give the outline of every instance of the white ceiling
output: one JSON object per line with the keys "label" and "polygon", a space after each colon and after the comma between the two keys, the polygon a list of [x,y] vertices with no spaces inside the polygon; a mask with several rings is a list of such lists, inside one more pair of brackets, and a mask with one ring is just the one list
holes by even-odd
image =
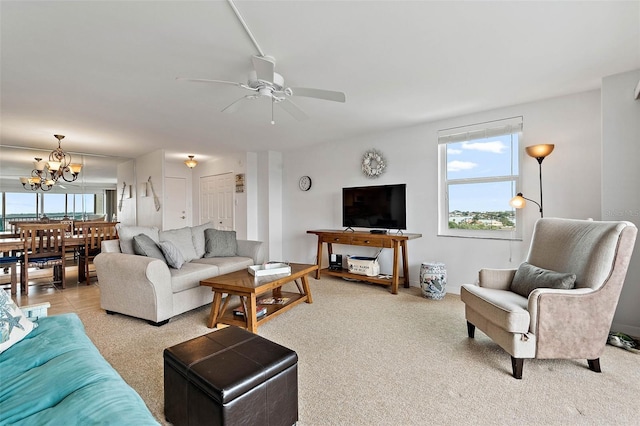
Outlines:
{"label": "white ceiling", "polygon": [[640,68],[640,1],[497,2],[459,1],[239,1],[234,2],[265,54],[277,58],[276,70],[284,76],[286,85],[344,91],[348,100],[344,104],[307,98],[296,98],[295,103],[311,117],[301,123],[276,108],[276,125],[270,125],[270,105],[262,99],[248,104],[235,114],[221,113],[223,108],[247,93],[239,87],[176,81],[177,76],[244,82],[251,67],[251,55],[259,54],[226,1],[1,1],[1,145],[54,149],[54,132],[66,135],[62,148],[72,151],[133,157],[161,148],[182,159],[191,153],[201,160],[236,151],[290,150],[316,144],[544,98],[599,88],[603,76]]}

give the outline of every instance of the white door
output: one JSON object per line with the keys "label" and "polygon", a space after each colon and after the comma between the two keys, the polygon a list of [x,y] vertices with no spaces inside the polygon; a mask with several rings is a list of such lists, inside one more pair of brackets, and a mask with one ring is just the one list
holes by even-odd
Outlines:
{"label": "white door", "polygon": [[165,177],[164,204],[164,229],[175,229],[184,227],[189,225],[187,210],[187,179],[178,177]]}
{"label": "white door", "polygon": [[210,221],[215,223],[215,228],[221,230],[234,230],[234,196],[235,182],[233,173],[227,173],[220,175],[202,177],[200,183],[201,223],[206,223]]}

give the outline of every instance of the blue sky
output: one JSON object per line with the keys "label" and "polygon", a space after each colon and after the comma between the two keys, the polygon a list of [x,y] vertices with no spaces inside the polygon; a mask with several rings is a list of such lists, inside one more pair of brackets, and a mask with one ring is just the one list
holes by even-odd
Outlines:
{"label": "blue sky", "polygon": [[[518,175],[518,134],[495,137],[484,139],[447,144],[447,180],[482,178],[496,176]],[[515,194],[510,182],[486,182],[480,183],[449,185],[449,210],[492,211],[512,210],[509,201]]]}

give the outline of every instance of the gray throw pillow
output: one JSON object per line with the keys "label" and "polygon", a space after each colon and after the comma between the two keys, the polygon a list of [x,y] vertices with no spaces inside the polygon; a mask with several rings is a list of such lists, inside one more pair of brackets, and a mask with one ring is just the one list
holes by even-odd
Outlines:
{"label": "gray throw pillow", "polygon": [[156,258],[166,262],[165,257],[155,241],[147,235],[141,233],[141,234],[134,236],[132,241],[133,245],[134,254],[139,255]]}
{"label": "gray throw pillow", "polygon": [[166,259],[167,264],[172,268],[179,269],[182,267],[185,262],[185,260],[182,254],[175,244],[170,241],[161,241],[159,244],[160,248]]}
{"label": "gray throw pillow", "polygon": [[236,231],[225,231],[213,229],[205,229],[205,251],[204,258],[217,257],[227,257],[236,256],[237,250],[237,246]]}
{"label": "gray throw pillow", "polygon": [[510,286],[510,290],[527,298],[531,292],[537,288],[572,289],[575,285],[576,275],[571,273],[561,273],[537,267],[524,261],[517,270]]}

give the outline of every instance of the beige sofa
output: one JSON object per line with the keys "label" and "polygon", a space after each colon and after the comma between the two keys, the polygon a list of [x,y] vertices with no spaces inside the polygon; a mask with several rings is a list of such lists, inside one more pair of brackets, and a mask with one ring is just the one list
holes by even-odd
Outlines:
{"label": "beige sofa", "polygon": [[[94,260],[100,288],[101,307],[111,314],[118,313],[148,320],[150,324],[158,326],[166,323],[174,316],[212,302],[212,293],[210,287],[200,287],[199,282],[204,279],[231,272],[244,269],[251,265],[265,262],[263,242],[238,239],[235,254],[222,257],[207,257],[205,231],[214,227],[211,223],[197,226],[165,231],[161,231],[153,227],[118,227],[119,240],[103,241],[102,251]],[[169,267],[165,261],[155,258],[134,254],[133,238],[141,234],[147,235],[155,242],[170,241],[181,253],[186,262],[178,269]]]}

